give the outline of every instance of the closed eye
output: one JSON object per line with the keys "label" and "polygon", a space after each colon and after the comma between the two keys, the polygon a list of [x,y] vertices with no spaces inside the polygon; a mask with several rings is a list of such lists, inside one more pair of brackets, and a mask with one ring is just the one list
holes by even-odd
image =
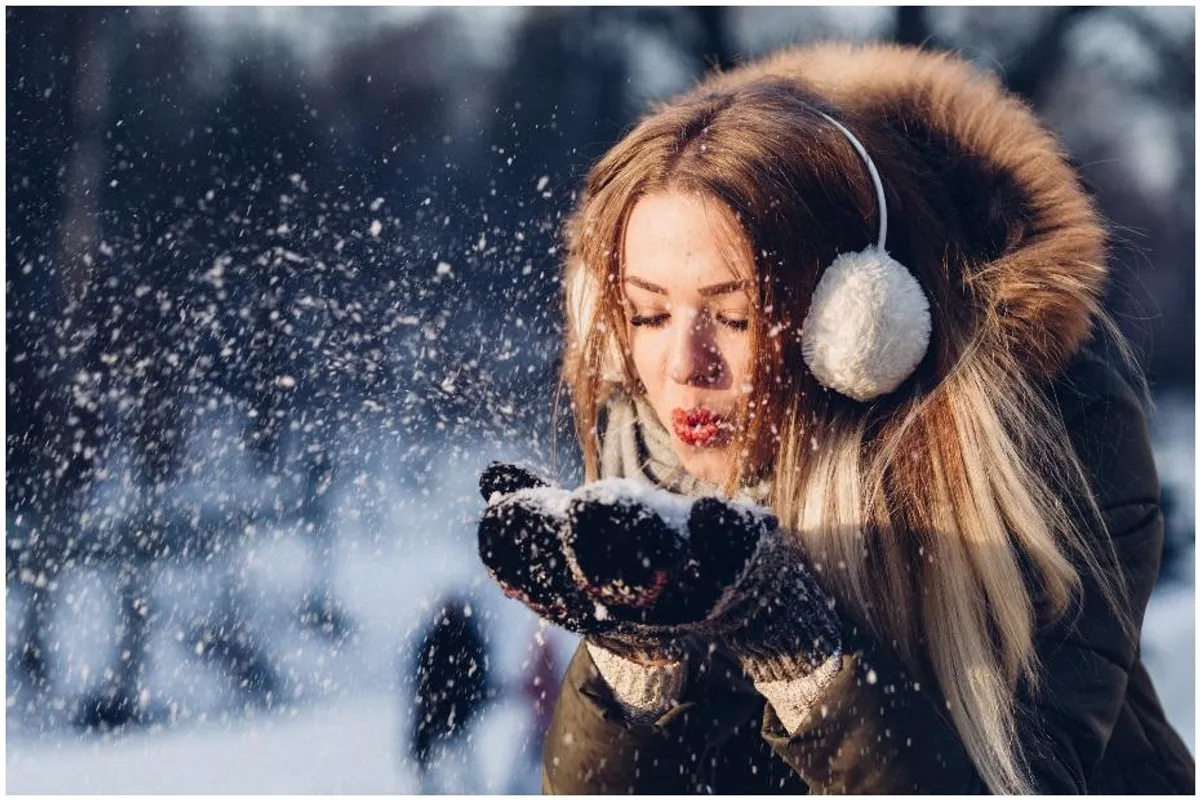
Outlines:
{"label": "closed eye", "polygon": [[645,315],[635,314],[630,317],[629,322],[632,326],[640,327],[661,328],[670,318],[668,314]]}
{"label": "closed eye", "polygon": [[720,323],[736,331],[746,331],[749,326],[749,320],[745,318],[728,317],[717,314],[716,318]]}
{"label": "closed eye", "polygon": [[[671,315],[663,313],[652,315],[641,315],[635,314],[630,317],[629,321],[632,326],[638,327],[661,328],[669,321]],[[732,330],[740,332],[746,331],[749,326],[749,320],[744,318],[730,317],[717,314],[714,318],[720,323]]]}

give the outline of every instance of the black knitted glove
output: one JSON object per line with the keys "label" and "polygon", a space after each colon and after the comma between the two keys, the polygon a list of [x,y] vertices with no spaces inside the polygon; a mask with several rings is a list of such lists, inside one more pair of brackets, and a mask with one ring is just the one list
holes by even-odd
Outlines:
{"label": "black knitted glove", "polygon": [[[755,682],[803,677],[820,664],[840,664],[841,641],[837,619],[798,551],[779,535],[774,517],[764,510],[711,497],[694,501],[626,480],[599,481],[570,493],[552,488],[526,469],[493,464],[480,480],[485,496],[493,498],[480,526],[480,551],[486,565],[503,588],[549,620],[580,633],[612,651],[638,661],[679,655],[684,636],[722,642],[738,657]],[[527,487],[505,495],[497,486],[519,486]]]}
{"label": "black knitted glove", "polygon": [[701,635],[721,640],[740,660],[745,670],[755,682],[796,679],[823,666],[823,682],[840,672],[842,647],[840,623],[828,598],[814,578],[800,550],[779,533],[776,519],[765,510],[708,496],[695,501],[688,522],[691,548],[701,564],[727,558],[730,537],[753,547],[734,580],[728,584],[704,618],[693,625]]}
{"label": "black knitted glove", "polygon": [[[706,641],[723,643],[739,660],[754,682],[799,679],[823,664],[831,676],[840,666],[841,645],[840,626],[827,598],[813,578],[799,550],[779,534],[776,518],[765,509],[708,496],[692,501],[628,481],[601,481],[576,491],[569,513],[572,522],[568,539],[578,581],[608,605],[610,616],[656,628],[664,626]],[[660,531],[675,544],[639,547],[645,530]],[[655,575],[631,590],[623,576]],[[688,504],[682,515],[677,507],[680,502]]]}
{"label": "black knitted glove", "polygon": [[[676,631],[667,628],[653,629],[613,618],[603,604],[596,602],[597,591],[580,583],[569,544],[571,528],[568,512],[572,495],[525,466],[493,462],[480,477],[480,492],[488,503],[478,527],[478,543],[481,559],[492,577],[506,595],[520,601],[544,619],[583,636],[599,646],[626,658],[643,663],[675,660],[681,653]],[[680,548],[671,532],[637,529],[644,535],[630,554],[633,562],[674,563],[676,557],[658,548]],[[617,583],[635,592],[643,584],[662,580],[660,575],[639,566],[635,575],[617,575]]]}

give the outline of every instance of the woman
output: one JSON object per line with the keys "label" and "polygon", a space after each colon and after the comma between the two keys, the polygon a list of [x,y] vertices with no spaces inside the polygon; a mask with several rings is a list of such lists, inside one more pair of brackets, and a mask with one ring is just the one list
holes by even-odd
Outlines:
{"label": "woman", "polygon": [[1054,142],[1023,105],[955,58],[887,45],[799,48],[717,76],[643,120],[594,167],[571,225],[567,273],[568,355],[564,371],[590,483],[569,493],[522,467],[493,464],[480,483],[489,504],[479,527],[481,556],[506,593],[584,639],[567,674],[545,745],[543,782],[546,792],[1192,792],[1195,762],[1165,717],[1139,655],[1139,626],[1160,565],[1163,532],[1158,483],[1137,395],[1091,344],[1098,329],[1122,341],[1099,304],[1106,278],[1105,236],[1093,206]]}

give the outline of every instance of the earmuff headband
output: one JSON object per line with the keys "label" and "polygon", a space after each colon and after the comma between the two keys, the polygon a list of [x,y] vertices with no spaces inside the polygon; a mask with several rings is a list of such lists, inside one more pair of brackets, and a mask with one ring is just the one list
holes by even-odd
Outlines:
{"label": "earmuff headband", "polygon": [[821,116],[842,132],[863,160],[874,184],[879,210],[878,242],[862,251],[840,254],[823,272],[814,289],[802,330],[802,354],[807,365],[819,384],[864,403],[894,390],[912,374],[926,353],[932,328],[928,299],[913,273],[885,252],[888,217],[882,179],[862,143],[843,125],[818,109]]}
{"label": "earmuff headband", "polygon": [[887,208],[883,185],[875,164],[860,141],[846,128],[839,122],[823,112],[818,112],[829,122],[840,130],[859,154],[866,166],[872,180],[876,193],[880,217],[879,224],[879,230],[876,245],[882,251],[886,251],[887,223]]}

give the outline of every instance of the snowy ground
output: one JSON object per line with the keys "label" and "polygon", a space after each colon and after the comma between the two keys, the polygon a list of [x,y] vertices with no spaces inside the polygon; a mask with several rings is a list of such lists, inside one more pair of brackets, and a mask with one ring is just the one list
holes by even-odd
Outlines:
{"label": "snowy ground", "polygon": [[[28,746],[9,740],[7,761],[7,793],[62,794],[112,793],[125,794],[260,794],[417,794],[421,790],[415,773],[398,763],[397,733],[401,719],[394,694],[361,694],[321,705],[291,718],[228,723],[204,722],[172,733],[131,735],[87,742],[73,737]],[[536,790],[532,765],[527,770],[527,782],[514,788],[508,767],[525,759],[520,751],[521,737],[511,735],[527,724],[519,709],[509,704],[494,710],[479,728],[475,739],[488,745],[475,748],[477,777],[471,777],[471,785],[446,786],[451,792],[530,793]]]}
{"label": "snowy ground", "polygon": [[[489,635],[498,672],[510,686],[518,682],[531,656],[537,624],[532,615],[493,589],[478,566],[472,546],[472,519],[482,505],[474,488],[474,472],[491,454],[480,451],[449,464],[422,489],[391,487],[385,524],[396,533],[388,539],[367,535],[352,503],[342,503],[337,516],[343,533],[331,551],[335,593],[358,626],[358,634],[338,647],[294,626],[288,615],[311,582],[313,555],[294,537],[264,538],[221,563],[164,572],[154,595],[162,612],[152,644],[151,701],[171,710],[171,722],[119,735],[79,734],[63,722],[67,713],[102,667],[112,624],[97,610],[106,591],[105,575],[80,573],[64,580],[57,620],[55,700],[33,712],[24,710],[10,683],[6,725],[6,788],[9,793],[191,793],[417,793],[430,790],[457,793],[528,793],[538,789],[529,706],[511,691],[491,709],[462,749],[450,755],[436,783],[422,787],[403,753],[410,701],[406,675],[417,630],[437,602],[451,588],[469,596]],[[236,694],[177,640],[183,620],[211,599],[222,574],[241,568],[252,618],[297,699],[271,711],[246,712],[237,705]],[[1186,550],[1184,568],[1154,594],[1144,627],[1145,658],[1167,712],[1194,752],[1195,743],[1195,623],[1193,550]],[[1193,530],[1195,505],[1192,398],[1163,399],[1153,425],[1162,480],[1181,494],[1174,525]],[[549,634],[562,667],[573,646],[572,636]],[[10,630],[18,603],[6,604]]]}
{"label": "snowy ground", "polygon": [[[419,793],[423,789],[405,751],[411,701],[409,672],[422,627],[436,606],[451,593],[469,600],[489,639],[495,671],[506,690],[476,727],[472,738],[447,758],[426,789],[454,793],[532,793],[538,790],[531,710],[518,689],[538,637],[549,641],[563,667],[573,649],[573,636],[542,630],[535,617],[518,603],[504,599],[487,579],[474,550],[474,522],[483,504],[475,485],[477,470],[492,457],[529,458],[529,454],[484,449],[453,455],[420,486],[389,485],[372,520],[363,516],[361,482],[335,505],[335,526],[342,534],[320,558],[332,567],[334,595],[352,618],[357,632],[342,643],[330,642],[297,624],[294,612],[321,566],[304,538],[291,531],[260,531],[253,544],[206,563],[162,569],[155,584],[148,700],[163,722],[120,734],[79,733],[69,725],[70,715],[103,670],[115,639],[110,574],[80,570],[62,577],[56,593],[53,697],[34,703],[8,679],[6,786],[9,793]],[[183,641],[189,622],[218,606],[231,573],[242,579],[235,601],[287,686],[289,701],[271,710],[248,710],[217,669],[199,659]],[[20,595],[12,590],[5,605],[9,632],[19,623]],[[366,527],[379,522],[386,535],[367,532]]]}
{"label": "snowy ground", "polygon": [[[447,587],[461,588],[477,600],[499,670],[509,683],[517,682],[533,651],[536,619],[517,604],[495,595],[480,581],[467,548],[425,546],[419,561],[407,550],[341,553],[335,588],[360,628],[356,639],[336,649],[299,633],[273,634],[273,651],[287,674],[309,688],[315,699],[276,710],[251,713],[229,708],[228,691],[206,666],[188,658],[182,648],[159,641],[152,684],[160,688],[160,702],[192,708],[176,722],[122,735],[79,734],[63,724],[16,731],[10,720],[7,748],[7,790],[11,793],[420,793],[417,775],[407,762],[403,743],[409,720],[406,671],[418,626]],[[513,691],[482,720],[466,750],[450,756],[440,789],[455,792],[517,793],[537,790],[528,708]],[[281,576],[302,576],[301,555],[286,541],[260,558],[274,565],[275,596],[296,598],[305,586],[300,579],[287,586]],[[563,665],[571,650],[570,636],[551,637]]]}

